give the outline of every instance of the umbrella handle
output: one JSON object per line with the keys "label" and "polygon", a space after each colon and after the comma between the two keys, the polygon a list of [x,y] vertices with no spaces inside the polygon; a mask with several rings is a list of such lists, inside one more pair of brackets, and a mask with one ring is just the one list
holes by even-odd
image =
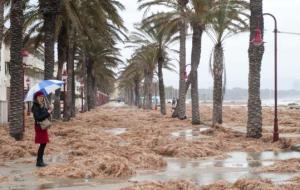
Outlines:
{"label": "umbrella handle", "polygon": [[[47,97],[46,95],[45,98],[44,97],[46,104],[47,104],[49,105],[45,107],[48,109],[50,104],[51,107],[51,105]],[[52,120],[52,114],[50,114],[50,120]]]}

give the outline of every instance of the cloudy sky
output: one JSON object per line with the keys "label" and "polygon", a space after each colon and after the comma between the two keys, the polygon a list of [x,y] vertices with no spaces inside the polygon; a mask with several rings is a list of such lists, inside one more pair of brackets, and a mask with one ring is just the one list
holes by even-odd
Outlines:
{"label": "cloudy sky", "polygon": [[[278,39],[278,83],[279,89],[290,89],[295,87],[295,83],[300,80],[300,35],[279,34]],[[249,33],[244,33],[235,36],[225,41],[225,59],[227,71],[227,84],[229,88],[238,87],[247,88],[248,82],[248,58],[247,51],[248,49]],[[268,12],[274,14],[277,18],[279,31],[300,33],[300,12],[298,12],[300,7],[300,0],[264,0],[264,12]],[[273,20],[269,17],[265,16],[265,31],[266,29],[264,40],[266,42],[265,47],[265,52],[262,65],[262,71],[261,76],[262,88],[273,89],[274,63],[274,37],[273,33],[274,25]],[[209,57],[212,47],[212,43],[209,38],[205,35],[203,39],[201,60],[198,71],[199,79],[199,88],[208,88],[212,87],[212,79],[209,73],[208,63]],[[121,0],[119,1],[125,5],[126,10],[121,13],[126,25],[129,30],[133,30],[133,24],[138,22],[143,18],[143,13],[137,10],[137,0]],[[178,88],[178,74],[173,72],[164,71],[165,83]],[[132,52],[131,50],[120,45],[123,59],[129,58]],[[187,42],[187,63],[190,63],[190,56],[191,42],[190,38]],[[175,44],[173,48],[177,48],[179,46]],[[177,59],[177,54],[172,56]]]}

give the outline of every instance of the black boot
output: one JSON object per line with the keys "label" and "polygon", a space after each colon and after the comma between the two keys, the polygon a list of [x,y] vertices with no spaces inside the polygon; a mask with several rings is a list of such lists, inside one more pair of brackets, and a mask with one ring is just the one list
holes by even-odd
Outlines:
{"label": "black boot", "polygon": [[43,163],[42,159],[37,159],[37,161],[36,166],[39,167],[45,167],[46,165],[47,164]]}
{"label": "black boot", "polygon": [[43,157],[41,162],[43,166],[44,167],[48,165],[44,162]]}
{"label": "black boot", "polygon": [[37,157],[37,161],[36,166],[39,167],[45,167],[46,165],[43,160],[44,152],[46,144],[40,144],[40,146],[38,150]]}

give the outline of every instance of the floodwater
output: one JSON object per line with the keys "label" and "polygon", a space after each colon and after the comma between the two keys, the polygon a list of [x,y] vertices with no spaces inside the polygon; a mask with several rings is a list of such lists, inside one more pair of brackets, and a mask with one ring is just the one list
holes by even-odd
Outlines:
{"label": "floodwater", "polygon": [[104,131],[107,132],[113,135],[118,135],[122,134],[126,132],[127,128],[110,128],[112,129],[108,129]]}
{"label": "floodwater", "polygon": [[193,181],[200,185],[205,185],[210,184],[219,180],[226,180],[230,182],[234,182],[238,179],[243,178],[254,179],[259,177],[271,179],[274,183],[283,183],[298,174],[296,173],[254,173],[253,169],[263,166],[269,166],[273,164],[275,160],[284,160],[294,158],[300,158],[300,152],[277,152],[268,151],[259,153],[235,152],[229,153],[227,158],[220,160],[212,158],[208,158],[204,160],[187,160],[172,158],[166,158],[167,166],[163,171],[138,171],[136,175],[127,180],[102,181],[98,181],[95,179],[66,179],[51,177],[43,178],[35,175],[34,171],[38,170],[34,165],[34,163],[15,163],[13,162],[7,163],[7,166],[0,166],[0,176],[9,176],[9,181],[7,182],[0,183],[0,190],[23,190],[27,189],[36,190],[50,189],[71,190],[85,190],[96,189],[117,190],[123,187],[129,186],[137,182],[150,181],[159,181],[179,179],[188,179]]}
{"label": "floodwater", "polygon": [[71,190],[84,190],[97,189],[114,190],[118,190],[123,187],[131,185],[127,180],[117,180],[119,181],[113,180],[101,181],[86,179],[76,179],[53,177],[40,177],[33,173],[39,169],[34,166],[34,163],[26,163],[28,164],[20,163],[16,163],[10,162],[12,163],[7,163],[7,166],[0,166],[0,176],[9,176],[8,182],[0,183],[0,190],[43,190],[48,189]]}
{"label": "floodwater", "polygon": [[300,152],[268,152],[255,153],[237,152],[228,153],[229,157],[223,160],[215,160],[211,159],[207,160],[198,160],[190,161],[186,160],[170,159],[167,160],[168,165],[165,171],[154,173],[144,174],[146,173],[141,173],[131,179],[132,181],[136,181],[140,182],[142,181],[157,180],[184,179],[188,179],[194,181],[200,185],[206,185],[210,184],[219,180],[226,180],[230,182],[234,182],[241,178],[258,178],[258,177],[271,179],[274,183],[281,183],[290,179],[298,174],[293,173],[260,173],[258,174],[253,172],[253,169],[258,167],[265,166],[269,166],[273,164],[275,160],[282,160],[294,158],[300,158]]}
{"label": "floodwater", "polygon": [[206,136],[200,134],[200,132],[202,132],[211,129],[208,127],[200,127],[202,128],[189,129],[173,132],[171,134],[172,137],[177,138],[183,138],[187,140],[195,140],[199,138],[205,138]]}

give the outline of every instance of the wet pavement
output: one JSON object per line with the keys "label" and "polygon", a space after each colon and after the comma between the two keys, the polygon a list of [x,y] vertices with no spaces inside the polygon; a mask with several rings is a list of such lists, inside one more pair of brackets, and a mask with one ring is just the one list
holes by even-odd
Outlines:
{"label": "wet pavement", "polygon": [[27,189],[36,190],[48,189],[71,190],[83,190],[96,189],[117,190],[123,187],[129,186],[137,182],[150,181],[159,181],[179,179],[188,179],[193,181],[200,185],[206,185],[221,180],[226,180],[229,182],[233,182],[241,178],[255,179],[260,177],[270,179],[276,183],[282,183],[299,174],[297,173],[255,173],[253,169],[264,166],[269,166],[273,164],[275,160],[284,160],[294,158],[300,158],[300,152],[277,152],[267,151],[259,153],[233,152],[228,154],[228,157],[222,160],[213,158],[209,158],[202,160],[187,160],[172,158],[165,158],[167,162],[167,168],[161,171],[138,171],[136,175],[127,180],[115,180],[97,181],[97,179],[76,179],[47,177],[39,177],[34,173],[39,169],[34,166],[34,163],[11,162],[6,164],[8,166],[0,166],[0,176],[9,176],[8,182],[0,183],[0,190],[23,190]]}

